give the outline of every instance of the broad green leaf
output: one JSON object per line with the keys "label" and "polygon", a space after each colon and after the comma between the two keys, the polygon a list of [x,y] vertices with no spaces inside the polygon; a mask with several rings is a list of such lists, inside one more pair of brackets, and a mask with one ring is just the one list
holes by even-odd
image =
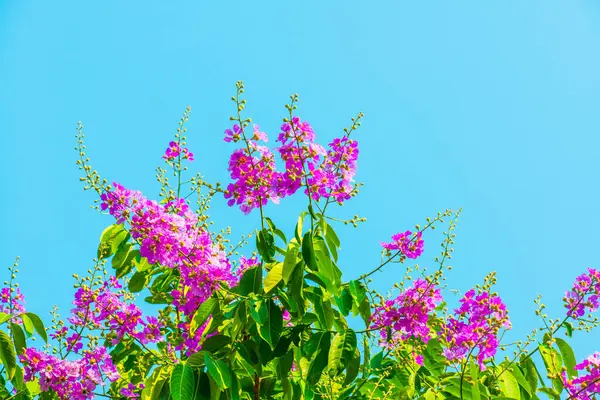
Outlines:
{"label": "broad green leaf", "polygon": [[360,305],[366,297],[366,290],[364,286],[361,282],[357,280],[354,280],[349,282],[349,288],[353,298],[355,302],[355,304]]}
{"label": "broad green leaf", "polygon": [[23,323],[23,326],[25,330],[27,337],[31,337],[35,331],[35,328],[31,319],[27,314],[21,314],[20,317]]}
{"label": "broad green leaf", "polygon": [[472,386],[472,399],[475,400],[481,400],[481,397],[479,387],[479,366],[473,361],[471,361],[469,367],[470,365],[470,371],[471,377],[473,381]]}
{"label": "broad green leaf", "polygon": [[170,380],[170,389],[173,400],[187,400],[193,398],[194,390],[194,373],[192,368],[186,364],[180,363],[173,367]]}
{"label": "broad green leaf", "polygon": [[316,353],[313,357],[309,365],[307,375],[307,383],[311,385],[316,385],[320,379],[323,370],[327,367],[329,350],[331,341],[331,335],[329,332],[325,332],[319,336],[319,340],[317,343],[317,348]]}
{"label": "broad green leaf", "polygon": [[268,315],[267,319],[264,323],[256,325],[259,335],[268,343],[272,350],[275,348],[281,334],[283,326],[283,318],[281,309],[270,299],[267,304],[267,309]]}
{"label": "broad green leaf", "polygon": [[302,242],[302,255],[304,260],[306,264],[311,270],[315,271],[318,267],[316,261],[316,257],[314,251],[311,231],[308,231],[304,236]]}
{"label": "broad green leaf", "polygon": [[246,296],[252,293],[260,294],[262,289],[262,266],[257,266],[248,269],[243,273],[242,277],[238,286],[238,290],[241,295]]}
{"label": "broad green leaf", "polygon": [[[520,385],[530,397],[535,391],[535,389],[532,390],[530,383],[528,381],[518,365],[514,364],[513,364],[509,367],[513,374],[515,378],[516,378]],[[506,362],[502,364],[503,369],[504,368],[506,367]]]}
{"label": "broad green leaf", "polygon": [[522,368],[530,388],[533,393],[537,390],[539,380],[538,379],[539,372],[538,372],[534,362],[528,357],[526,358],[522,357],[520,363],[519,363]]}
{"label": "broad green leaf", "polygon": [[14,346],[10,338],[4,331],[0,330],[0,359],[4,365],[8,379],[10,379],[14,376],[16,367],[16,355],[15,351]]}
{"label": "broad green leaf", "polygon": [[298,250],[298,246],[290,244],[288,248],[284,259],[282,273],[282,277],[286,285],[288,284],[295,269],[300,264],[297,261]]}
{"label": "broad green leaf", "polygon": [[[48,340],[46,330],[43,323],[41,319],[38,315],[29,312],[25,314],[30,320],[35,330],[42,340],[47,343]],[[25,319],[23,319],[23,322],[25,326]]]}
{"label": "broad green leaf", "polygon": [[205,364],[209,375],[214,381],[218,386],[220,390],[224,390],[228,388],[231,384],[231,375],[229,367],[226,363],[220,360],[216,360],[212,359],[209,353],[205,353]]}
{"label": "broad green leaf", "polygon": [[101,235],[100,242],[97,253],[98,258],[102,259],[111,256],[116,250],[123,240],[127,237],[128,233],[124,229],[122,225],[111,225],[105,229]]}
{"label": "broad green leaf", "polygon": [[339,296],[335,298],[338,308],[344,316],[348,316],[348,315],[352,309],[352,305],[353,299],[349,287],[345,285],[342,289]]}
{"label": "broad green leaf", "polygon": [[330,345],[328,360],[328,367],[335,375],[342,370],[353,358],[357,347],[357,340],[356,333],[351,329],[347,329],[345,332],[336,334]]}
{"label": "broad green leaf", "polygon": [[331,242],[334,246],[333,247],[341,248],[340,247],[341,243],[334,229],[328,224],[327,225],[327,229],[325,235],[327,240]]}
{"label": "broad green leaf", "polygon": [[206,338],[202,344],[202,349],[209,352],[216,352],[221,349],[222,349],[231,344],[231,337],[220,334],[219,334]]}
{"label": "broad green leaf", "polygon": [[132,277],[129,283],[128,287],[131,292],[135,293],[139,292],[145,288],[148,283],[148,276],[146,272],[146,271],[141,272],[137,271]]}
{"label": "broad green leaf", "polygon": [[352,359],[348,363],[346,367],[346,376],[344,382],[344,386],[350,385],[358,375],[360,368],[360,353],[358,349],[356,349]]}
{"label": "broad green leaf", "polygon": [[271,232],[268,229],[264,228],[258,232],[256,238],[256,245],[258,252],[263,260],[266,262],[271,262],[275,253],[275,243],[274,238]]}
{"label": "broad green leaf", "polygon": [[519,400],[520,398],[520,390],[518,382],[511,370],[507,369],[500,376],[498,382],[503,395],[506,397]]}
{"label": "broad green leaf", "polygon": [[277,286],[278,283],[282,280],[283,264],[279,262],[272,266],[271,270],[267,274],[265,278],[264,285],[264,289],[265,293],[267,293]]}
{"label": "broad green leaf", "polygon": [[191,322],[191,331],[194,332],[205,323],[210,316],[216,309],[218,305],[218,299],[214,297],[210,297],[202,303],[196,312]]}
{"label": "broad green leaf", "polygon": [[9,320],[12,317],[8,314],[3,312],[0,312],[0,324],[1,324]]}
{"label": "broad green leaf", "polygon": [[10,326],[12,333],[12,335],[14,342],[16,353],[18,355],[22,354],[23,350],[27,347],[26,342],[25,334],[21,326],[15,323],[11,323]]}
{"label": "broad green leaf", "polygon": [[574,367],[575,367],[576,363],[576,359],[573,351],[570,345],[564,340],[560,338],[555,338],[556,344],[559,349],[565,367],[569,378],[573,377],[578,376],[578,374]]}
{"label": "broad green leaf", "polygon": [[192,354],[187,360],[187,364],[191,366],[192,367],[196,368],[204,366],[205,362],[204,356],[205,352],[206,351],[199,351],[199,352]]}
{"label": "broad green leaf", "polygon": [[430,372],[432,376],[437,377],[441,375],[445,371],[446,367],[445,359],[442,354],[443,350],[438,340],[432,338],[428,343],[423,354],[423,364],[426,369]]}
{"label": "broad green leaf", "polygon": [[[555,376],[559,376],[561,371],[562,365],[562,358],[560,353],[555,349],[549,346],[542,342],[539,346],[541,356],[547,371],[549,375]],[[562,379],[560,377],[552,379],[553,386],[559,394],[563,389]]]}
{"label": "broad green leaf", "polygon": [[121,268],[121,267],[127,259],[129,252],[133,246],[133,244],[129,243],[125,243],[118,248],[115,254],[112,259],[111,264],[112,264],[112,268],[117,269]]}
{"label": "broad green leaf", "polygon": [[263,324],[267,320],[268,316],[268,307],[267,303],[261,300],[257,300],[249,306],[250,313],[254,321],[258,324]]}

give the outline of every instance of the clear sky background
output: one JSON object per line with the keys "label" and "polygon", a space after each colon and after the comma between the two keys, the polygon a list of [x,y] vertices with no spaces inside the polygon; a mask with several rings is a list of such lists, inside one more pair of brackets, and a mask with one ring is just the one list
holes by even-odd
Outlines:
{"label": "clear sky background", "polygon": [[[154,171],[185,107],[192,106],[188,145],[197,156],[192,169],[202,171],[209,180],[227,181],[226,161],[233,148],[221,140],[228,126],[236,80],[245,80],[249,114],[274,140],[290,93],[301,95],[299,115],[312,123],[323,143],[333,139],[359,110],[367,114],[357,137],[361,151],[357,179],[366,183],[359,197],[335,212],[341,217],[363,215],[369,221],[358,229],[340,227],[344,252],[340,265],[347,280],[373,268],[379,260],[379,242],[447,208],[464,207],[448,286],[464,291],[480,281],[490,269],[498,271],[498,289],[511,311],[515,338],[538,326],[532,300],[541,292],[552,316],[564,316],[561,299],[575,277],[589,267],[599,268],[599,204],[600,8],[598,1],[390,1],[214,2],[104,1],[100,2],[0,0],[0,256],[0,263],[9,266],[17,255],[22,256],[20,281],[30,309],[49,319],[50,306],[57,303],[66,315],[72,299],[72,272],[84,273],[91,265],[101,230],[113,220],[90,209],[94,194],[83,192],[75,164],[75,125],[80,119],[86,127],[89,156],[102,176],[156,196]],[[236,236],[249,231],[259,223],[257,213],[245,216],[218,197],[211,212],[218,226],[233,225]],[[266,210],[289,233],[302,203],[292,200]],[[578,359],[599,348],[600,330],[588,335],[576,333],[574,341]],[[397,265],[376,276],[376,287],[384,292],[403,274]],[[425,235],[426,251],[420,263],[431,267],[439,248],[440,235]]]}

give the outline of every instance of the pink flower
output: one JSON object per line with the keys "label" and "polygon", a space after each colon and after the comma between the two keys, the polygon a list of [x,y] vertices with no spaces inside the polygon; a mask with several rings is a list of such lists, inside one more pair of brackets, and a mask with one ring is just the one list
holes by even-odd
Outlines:
{"label": "pink flower", "polygon": [[394,234],[392,237],[393,242],[387,243],[382,241],[381,245],[386,249],[392,251],[397,250],[401,251],[403,255],[409,258],[414,259],[418,258],[423,252],[424,243],[421,231],[414,234],[408,230],[406,232]]}
{"label": "pink flower", "polygon": [[485,361],[495,355],[499,344],[497,337],[500,329],[511,329],[508,313],[505,305],[499,297],[486,291],[481,291],[477,293],[471,288],[460,301],[461,306],[454,311],[455,316],[450,316],[441,332],[447,343],[447,347],[444,351],[444,356],[451,361],[464,361],[469,353],[476,357],[481,370],[485,370]]}
{"label": "pink flower", "polygon": [[566,309],[568,309],[567,314],[574,319],[581,317],[587,312],[592,312],[600,308],[600,271],[590,268],[589,268],[587,273],[585,273],[577,277],[572,289],[566,293],[564,300]]}
{"label": "pink flower", "polygon": [[591,400],[596,398],[595,394],[600,393],[600,352],[595,352],[594,354],[575,366],[575,370],[587,372],[586,374],[582,374],[578,377],[568,378],[566,371],[563,371],[563,384],[569,395],[569,399],[580,400]]}
{"label": "pink flower", "polygon": [[431,339],[431,330],[427,324],[430,315],[438,304],[443,300],[439,289],[424,279],[420,278],[414,281],[413,286],[408,288],[394,299],[387,300],[384,305],[375,309],[371,319],[370,329],[380,329],[380,345],[388,347],[393,347],[399,343],[412,338],[419,339],[425,343]]}

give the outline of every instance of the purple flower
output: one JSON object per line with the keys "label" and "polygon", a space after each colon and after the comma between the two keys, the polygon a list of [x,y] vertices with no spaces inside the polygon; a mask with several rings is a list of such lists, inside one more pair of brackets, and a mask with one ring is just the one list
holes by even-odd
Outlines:
{"label": "purple flower", "polygon": [[394,234],[392,237],[393,242],[387,243],[382,241],[381,245],[386,249],[392,251],[401,251],[403,255],[409,258],[414,259],[418,258],[423,252],[424,243],[421,231],[414,234],[408,230],[406,232]]}
{"label": "purple flower", "polygon": [[460,301],[461,306],[454,311],[454,316],[449,317],[441,332],[448,346],[444,350],[444,356],[451,361],[464,361],[469,353],[476,357],[481,370],[485,370],[485,361],[495,355],[499,344],[497,336],[500,329],[512,329],[506,307],[498,295],[483,291],[476,293],[474,289],[470,289]]}
{"label": "purple flower", "polygon": [[591,400],[596,398],[595,394],[600,393],[600,352],[595,352],[594,354],[575,366],[575,370],[587,372],[585,374],[578,377],[568,378],[566,371],[563,371],[563,384],[569,395],[569,399],[580,400]]}
{"label": "purple flower", "polygon": [[587,273],[585,273],[577,277],[572,289],[567,292],[563,300],[567,309],[567,314],[571,317],[575,319],[582,316],[587,312],[592,312],[600,308],[600,271],[590,268],[589,268]]}
{"label": "purple flower", "polygon": [[427,324],[429,316],[438,304],[443,300],[439,289],[426,280],[420,278],[414,281],[413,286],[406,289],[395,298],[386,301],[384,305],[375,309],[371,319],[370,329],[380,329],[381,345],[388,347],[392,347],[399,343],[412,338],[421,340],[426,344],[431,337],[431,330]]}

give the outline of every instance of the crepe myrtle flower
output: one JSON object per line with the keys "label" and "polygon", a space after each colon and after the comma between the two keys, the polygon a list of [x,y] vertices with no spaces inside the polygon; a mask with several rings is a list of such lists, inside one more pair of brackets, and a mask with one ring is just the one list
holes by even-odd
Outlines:
{"label": "crepe myrtle flower", "polygon": [[418,258],[423,252],[424,243],[421,231],[414,234],[410,230],[392,235],[392,242],[382,242],[381,245],[384,249],[391,251],[401,251],[403,255],[409,258],[414,259]]}

